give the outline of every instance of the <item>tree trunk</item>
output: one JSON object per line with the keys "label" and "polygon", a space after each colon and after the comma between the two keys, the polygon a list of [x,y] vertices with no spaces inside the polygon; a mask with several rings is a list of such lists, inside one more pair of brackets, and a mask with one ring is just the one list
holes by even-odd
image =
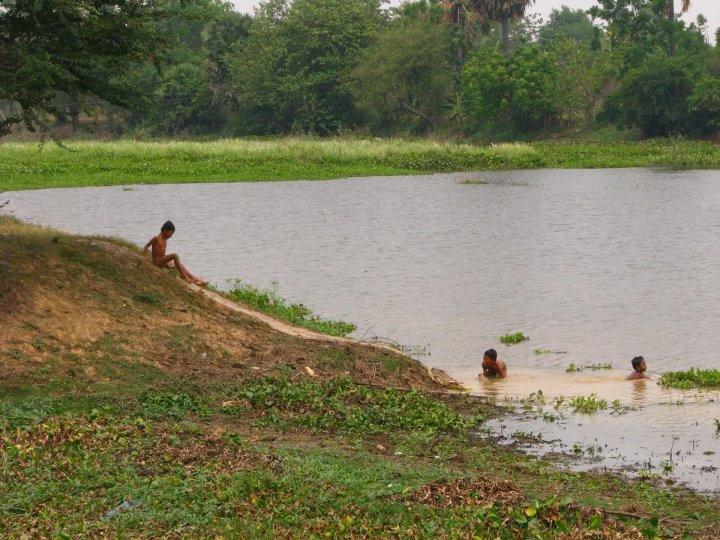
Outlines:
{"label": "tree trunk", "polygon": [[675,22],[674,0],[668,0],[667,8],[667,12],[668,18],[670,22],[670,33],[669,56],[674,57],[676,53],[675,33],[674,20]]}
{"label": "tree trunk", "polygon": [[501,21],[503,37],[504,53],[506,58],[510,56],[510,52],[511,45],[510,47],[509,24],[509,17],[505,16],[501,16]]}
{"label": "tree trunk", "polygon": [[432,118],[418,109],[414,108],[410,104],[403,100],[402,99],[401,104],[403,108],[412,114],[415,115],[429,123],[434,130],[437,126],[436,121]]}

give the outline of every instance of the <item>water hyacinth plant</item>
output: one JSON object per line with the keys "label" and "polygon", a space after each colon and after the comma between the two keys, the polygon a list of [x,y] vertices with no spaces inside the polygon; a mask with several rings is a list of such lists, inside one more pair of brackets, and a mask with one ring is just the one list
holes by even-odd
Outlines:
{"label": "water hyacinth plant", "polygon": [[679,389],[714,388],[720,388],[720,370],[714,369],[705,369],[691,368],[686,371],[667,372],[663,374],[660,380],[660,384],[667,387]]}
{"label": "water hyacinth plant", "polygon": [[525,336],[522,332],[517,332],[513,334],[507,334],[500,337],[500,342],[506,345],[517,344],[529,340],[529,337]]}

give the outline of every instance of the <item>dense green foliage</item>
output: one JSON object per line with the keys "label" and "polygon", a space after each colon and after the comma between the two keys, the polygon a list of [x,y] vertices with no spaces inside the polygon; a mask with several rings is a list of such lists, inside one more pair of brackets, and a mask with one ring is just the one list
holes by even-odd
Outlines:
{"label": "dense green foliage", "polygon": [[230,65],[235,93],[246,124],[242,129],[254,133],[332,133],[357,125],[357,115],[350,90],[349,75],[359,53],[370,44],[380,21],[379,0],[269,0],[261,5],[254,19],[246,44],[235,49]]}
{"label": "dense green foliage", "polygon": [[551,47],[556,43],[566,39],[586,48],[597,46],[596,40],[598,32],[586,12],[579,9],[575,10],[564,5],[559,9],[553,9],[546,24],[541,27],[539,32],[538,39],[541,46],[546,47]]}
{"label": "dense green foliage", "polygon": [[693,93],[688,100],[689,118],[689,128],[696,133],[703,134],[710,134],[720,131],[720,78],[706,78],[699,81],[696,85]]}
{"label": "dense green foliage", "polygon": [[495,125],[506,126],[517,132],[531,131],[548,125],[555,110],[554,97],[557,93],[556,84],[558,76],[555,66],[550,57],[534,45],[518,50],[508,59],[497,53],[482,53],[471,58],[465,65],[462,75],[462,83],[465,91],[464,97],[468,120],[467,128],[472,132],[485,125]]}
{"label": "dense green foliage", "polygon": [[[69,118],[74,132],[84,129],[137,136],[218,134],[225,135],[304,134],[326,135],[356,131],[378,134],[453,134],[486,140],[542,138],[563,131],[601,127],[608,124],[634,130],[647,137],[674,135],[714,137],[719,129],[720,48],[708,45],[710,31],[703,16],[688,24],[669,10],[668,0],[598,0],[588,12],[563,6],[554,10],[546,22],[526,15],[529,0],[414,0],[392,9],[379,0],[264,0],[253,16],[239,14],[224,0],[107,3],[98,1],[37,3],[0,1],[0,32],[14,37],[0,44],[0,114],[6,127],[22,118],[32,125],[55,119],[60,128]],[[103,35],[116,35],[119,39],[99,39]],[[53,113],[45,119],[39,111]]]}
{"label": "dense green foliage", "polygon": [[71,2],[63,0],[47,0],[40,2],[29,0],[2,0],[0,4],[0,99],[12,101],[19,105],[8,115],[0,114],[0,135],[5,133],[14,123],[23,122],[33,130],[36,126],[43,110],[63,117],[67,110],[57,98],[60,93],[71,103],[71,114],[77,114],[83,97],[93,95],[118,105],[141,108],[146,90],[118,79],[114,75],[140,62],[154,63],[167,45],[167,37],[162,31],[162,21],[174,16],[179,6],[171,0],[150,3],[138,0],[83,0]]}
{"label": "dense green foliage", "polygon": [[628,72],[623,81],[623,85],[617,93],[616,105],[621,112],[623,119],[630,125],[638,126],[649,137],[662,136],[682,133],[687,119],[688,101],[692,92],[692,82],[689,74],[678,61],[667,61],[662,57],[652,57],[642,63],[639,67]]}
{"label": "dense green foliage", "polygon": [[703,369],[692,368],[688,371],[668,372],[662,375],[660,383],[664,386],[680,389],[711,388],[720,388],[720,370],[714,369]]}
{"label": "dense green foliage", "polygon": [[371,129],[378,132],[395,130],[403,126],[406,130],[424,132],[431,128],[435,129],[443,120],[446,105],[452,102],[455,94],[451,44],[446,27],[421,21],[411,21],[406,25],[393,25],[382,32],[374,45],[365,50],[352,74],[357,106],[365,116]]}
{"label": "dense green foliage", "polygon": [[[345,379],[338,379],[325,384],[312,381],[296,383],[279,378],[264,378],[242,388],[234,397],[238,403],[248,403],[252,409],[263,414],[257,421],[262,425],[302,426],[317,431],[338,431],[344,433],[367,434],[371,435],[386,431],[415,431],[430,435],[450,431],[466,430],[479,425],[483,419],[466,417],[450,409],[443,403],[418,392],[360,387]],[[228,414],[247,414],[246,405],[238,408],[229,407],[224,410]]]}

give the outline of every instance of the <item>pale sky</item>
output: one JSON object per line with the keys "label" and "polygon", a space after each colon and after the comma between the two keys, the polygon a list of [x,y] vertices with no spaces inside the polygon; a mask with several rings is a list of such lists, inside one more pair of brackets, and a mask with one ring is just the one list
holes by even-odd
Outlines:
{"label": "pale sky", "polygon": [[[687,23],[694,22],[698,14],[702,13],[708,20],[708,31],[710,42],[714,44],[714,37],[715,31],[720,25],[720,0],[692,0],[692,6],[688,13],[683,15],[683,18]],[[546,21],[549,14],[553,8],[560,8],[563,4],[575,9],[587,9],[595,4],[595,0],[536,0],[535,5],[530,9],[529,13],[539,13]],[[238,11],[247,12],[252,13],[254,8],[260,2],[257,0],[231,0]],[[391,0],[390,5],[396,6],[400,4],[402,0]],[[682,3],[678,0],[676,6]]]}

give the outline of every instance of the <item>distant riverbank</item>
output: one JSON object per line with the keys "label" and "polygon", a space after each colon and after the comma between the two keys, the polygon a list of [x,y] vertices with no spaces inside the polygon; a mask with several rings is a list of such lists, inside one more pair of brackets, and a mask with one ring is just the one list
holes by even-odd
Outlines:
{"label": "distant riverbank", "polygon": [[138,184],[299,180],[320,180],[358,176],[383,176],[457,171],[544,168],[597,168],[662,167],[684,169],[720,169],[720,145],[704,142],[661,140],[610,143],[554,142],[501,144],[486,146],[446,142],[410,141],[395,139],[374,139],[370,140],[285,138],[272,140],[228,139],[208,142],[162,141],[68,142],[62,146],[51,143],[40,146],[34,143],[0,143],[0,191],[31,189]]}

